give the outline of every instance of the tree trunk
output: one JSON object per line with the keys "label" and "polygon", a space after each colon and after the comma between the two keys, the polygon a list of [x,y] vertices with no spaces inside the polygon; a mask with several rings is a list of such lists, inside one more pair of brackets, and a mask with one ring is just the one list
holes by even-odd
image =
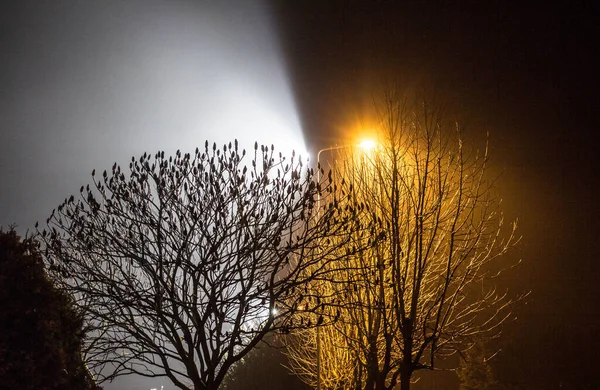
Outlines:
{"label": "tree trunk", "polygon": [[376,384],[378,371],[378,365],[376,344],[373,336],[369,336],[368,346],[367,376],[366,381],[365,390],[376,390]]}
{"label": "tree trunk", "polygon": [[410,390],[410,387],[412,372],[411,362],[402,362],[401,364],[400,381],[400,390]]}
{"label": "tree trunk", "polygon": [[386,375],[382,372],[380,372],[376,380],[376,390],[387,390],[386,383]]}
{"label": "tree trunk", "polygon": [[400,370],[400,390],[410,390],[410,382],[413,370],[412,351],[413,351],[412,326],[412,321],[406,321],[405,325],[407,332],[408,336],[404,337],[403,355]]}

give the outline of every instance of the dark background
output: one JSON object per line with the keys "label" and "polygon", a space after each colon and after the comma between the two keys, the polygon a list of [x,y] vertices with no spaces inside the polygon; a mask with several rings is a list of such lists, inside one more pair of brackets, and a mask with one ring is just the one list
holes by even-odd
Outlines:
{"label": "dark background", "polygon": [[499,344],[503,350],[493,362],[499,381],[526,389],[599,388],[600,384],[595,368],[600,354],[597,347],[600,334],[598,204],[598,90],[599,18],[591,4],[576,2],[507,5],[502,2],[463,2],[459,5],[439,5],[431,2],[355,1],[278,2],[278,19],[309,146],[316,149],[343,142],[345,132],[364,116],[368,116],[370,98],[384,85],[399,80],[401,84],[434,84],[474,141],[489,131],[493,165],[503,171],[497,186],[509,221],[518,218],[522,240],[511,256],[523,259],[523,264],[502,282],[515,291],[531,291],[530,298],[514,312],[519,319],[507,326]]}
{"label": "dark background", "polygon": [[[348,142],[362,130],[371,131],[372,98],[387,85],[434,85],[454,116],[465,126],[467,137],[477,146],[489,131],[493,166],[502,174],[497,186],[508,220],[518,219],[522,241],[510,256],[523,260],[522,265],[508,274],[502,284],[516,293],[531,291],[529,298],[514,311],[518,319],[508,324],[498,345],[503,351],[493,360],[498,380],[522,389],[594,389],[600,387],[596,369],[600,331],[597,192],[598,68],[600,21],[591,1],[508,5],[501,2],[462,2],[450,5],[411,1],[273,1],[247,12],[243,1],[205,2],[107,2],[47,1],[3,2],[0,15],[0,225],[20,222],[22,231],[44,216],[66,196],[75,191],[93,168],[109,167],[115,161],[167,143],[169,148],[192,145],[184,118],[195,110],[187,100],[186,89],[203,85],[188,83],[213,55],[236,62],[236,53],[257,50],[257,58],[270,56],[269,44],[258,45],[251,39],[240,44],[237,36],[252,37],[252,31],[273,31],[287,72],[307,145],[313,156],[319,149]],[[225,54],[216,51],[178,67],[176,59],[185,57],[198,36],[232,47]],[[261,70],[261,62],[242,60],[230,72],[245,77],[248,66]],[[233,30],[233,39],[225,32],[211,34],[193,27],[205,23]],[[253,85],[268,88],[262,76]],[[268,23],[259,16],[266,10],[270,16]],[[147,99],[158,95],[159,103]]]}

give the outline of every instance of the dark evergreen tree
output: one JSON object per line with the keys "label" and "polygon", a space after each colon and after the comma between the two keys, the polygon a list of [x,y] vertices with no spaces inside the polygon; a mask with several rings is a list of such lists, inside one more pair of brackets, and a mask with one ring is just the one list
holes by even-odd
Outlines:
{"label": "dark evergreen tree", "polygon": [[74,309],[70,297],[56,288],[46,275],[43,263],[36,244],[29,238],[22,240],[11,228],[8,232],[0,229],[0,389],[40,390],[65,389],[81,390],[96,388],[84,365],[80,350],[84,334],[82,330],[82,319]]}

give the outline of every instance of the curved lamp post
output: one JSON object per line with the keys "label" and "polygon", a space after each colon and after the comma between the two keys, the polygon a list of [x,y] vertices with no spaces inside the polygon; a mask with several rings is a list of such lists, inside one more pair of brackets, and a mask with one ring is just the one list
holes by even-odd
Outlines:
{"label": "curved lamp post", "polygon": [[[317,154],[317,182],[320,183],[320,156],[322,152],[342,149],[354,147],[357,147],[361,149],[365,152],[367,152],[375,148],[377,145],[375,141],[367,139],[356,145],[350,144],[336,146],[320,149]],[[320,337],[319,326],[317,326],[316,331],[317,364],[317,390],[321,390],[321,376]],[[320,198],[321,200],[320,191],[317,194],[317,213],[321,212],[320,211]]]}

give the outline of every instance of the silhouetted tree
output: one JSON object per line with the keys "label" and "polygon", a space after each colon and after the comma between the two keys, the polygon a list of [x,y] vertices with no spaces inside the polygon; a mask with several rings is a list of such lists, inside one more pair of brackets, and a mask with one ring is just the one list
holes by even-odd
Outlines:
{"label": "silhouetted tree", "polygon": [[[289,332],[293,327],[310,325],[292,321],[297,307],[289,304],[291,297],[302,300],[302,286],[324,276],[325,270],[312,265],[331,263],[347,254],[338,248],[346,243],[351,232],[360,228],[358,213],[341,210],[337,200],[351,192],[350,187],[342,194],[343,185],[322,185],[315,182],[313,170],[305,168],[296,156],[275,158],[274,148],[255,144],[254,156],[247,167],[244,162],[246,152],[238,149],[237,141],[221,148],[206,143],[205,148],[190,155],[177,152],[174,157],[165,157],[164,152],[132,159],[127,176],[115,162],[111,173],[104,172],[99,180],[93,171],[93,186],[81,187],[81,196],[67,198],[48,219],[48,229],[41,233],[49,263],[84,312],[86,324],[92,328],[86,359],[101,381],[132,373],[149,377],[166,376],[180,389],[217,389],[231,367],[254,348],[271,331]],[[318,212],[315,199],[321,191],[338,194]]]}
{"label": "silhouetted tree", "polygon": [[[378,105],[379,148],[371,153],[341,157],[336,166],[339,175],[353,185],[354,204],[364,204],[369,211],[360,217],[381,222],[386,236],[368,247],[363,244],[370,237],[360,232],[352,235],[349,245],[366,247],[364,251],[342,258],[342,265],[326,279],[310,286],[321,294],[338,298],[339,320],[325,329],[306,330],[298,333],[306,341],[290,348],[295,369],[314,386],[319,375],[324,388],[349,387],[372,389],[393,389],[399,382],[401,390],[408,390],[414,371],[422,369],[433,369],[437,358],[453,354],[471,345],[474,335],[492,335],[509,315],[511,301],[506,294],[497,292],[491,279],[508,266],[497,261],[515,242],[515,223],[505,229],[499,199],[493,192],[493,179],[487,175],[488,150],[481,154],[465,149],[459,127],[445,119],[440,108],[427,99],[421,100],[391,91]],[[309,345],[314,350],[313,358],[308,358],[302,345]],[[318,375],[315,361],[327,361],[320,365]],[[318,336],[321,348],[314,348]]]}
{"label": "silhouetted tree", "polygon": [[94,384],[87,371],[81,357],[81,349],[83,334],[81,316],[76,312],[68,295],[56,289],[46,276],[42,260],[35,242],[30,239],[21,240],[13,229],[6,232],[0,229],[0,388],[33,390],[46,389],[70,389],[74,390],[95,389]]}

